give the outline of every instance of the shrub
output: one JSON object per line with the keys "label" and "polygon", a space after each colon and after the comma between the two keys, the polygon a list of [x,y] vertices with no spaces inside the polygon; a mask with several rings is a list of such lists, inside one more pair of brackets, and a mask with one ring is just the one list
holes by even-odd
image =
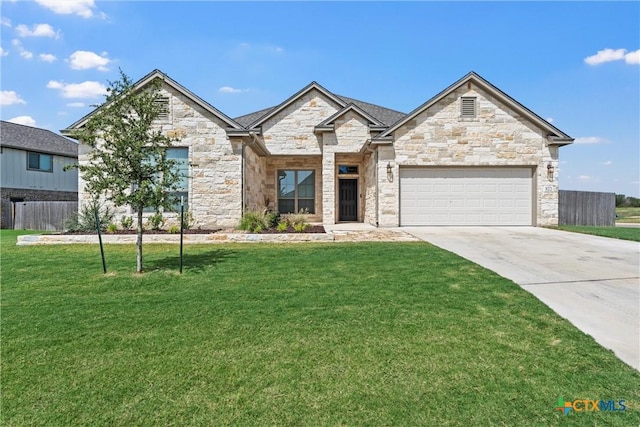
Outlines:
{"label": "shrub", "polygon": [[306,223],[302,223],[298,222],[298,223],[293,224],[293,229],[297,232],[302,232],[310,225]]}
{"label": "shrub", "polygon": [[116,224],[114,223],[109,223],[106,229],[107,233],[116,233],[118,230],[118,228]]}
{"label": "shrub", "polygon": [[122,216],[120,222],[122,229],[127,230],[131,230],[133,227],[133,218],[130,216]]}
{"label": "shrub", "polygon": [[171,226],[168,231],[171,234],[176,234],[180,233],[180,228],[179,226],[174,224],[174,225]]}
{"label": "shrub", "polygon": [[276,227],[277,231],[281,232],[285,232],[288,228],[289,227],[289,223],[285,220],[283,220],[279,222]]}
{"label": "shrub", "polygon": [[301,232],[305,230],[309,225],[306,219],[307,210],[301,210],[296,214],[289,214],[286,218],[289,225],[297,232]]}
{"label": "shrub", "polygon": [[239,225],[238,228],[242,230],[246,230],[255,233],[275,227],[279,222],[279,213],[264,209],[261,211],[249,211],[244,213]]}
{"label": "shrub", "polygon": [[163,213],[157,212],[149,217],[148,219],[148,223],[152,230],[161,230],[165,223],[165,220],[162,214]]}
{"label": "shrub", "polygon": [[92,200],[81,206],[80,212],[70,217],[65,223],[65,230],[73,232],[90,232],[96,230],[96,213],[98,217],[101,231],[105,231],[107,227],[112,221],[114,217],[114,211],[108,207],[110,206],[105,206],[97,200]]}
{"label": "shrub", "polygon": [[182,227],[187,230],[192,228],[194,226],[195,222],[193,214],[190,210],[187,210],[184,214],[182,223]]}

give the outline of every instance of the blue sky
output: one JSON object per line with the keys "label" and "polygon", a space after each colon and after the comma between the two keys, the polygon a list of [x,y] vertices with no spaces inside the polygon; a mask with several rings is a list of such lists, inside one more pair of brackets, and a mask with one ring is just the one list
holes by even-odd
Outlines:
{"label": "blue sky", "polygon": [[208,2],[53,0],[5,1],[0,2],[1,119],[59,131],[91,111],[90,105],[101,102],[105,85],[118,78],[118,67],[135,80],[158,68],[232,118],[277,104],[314,80],[333,92],[408,113],[470,71],[474,71],[577,140],[575,144],[561,149],[559,173],[561,189],[615,192],[639,197],[640,193],[640,2]]}

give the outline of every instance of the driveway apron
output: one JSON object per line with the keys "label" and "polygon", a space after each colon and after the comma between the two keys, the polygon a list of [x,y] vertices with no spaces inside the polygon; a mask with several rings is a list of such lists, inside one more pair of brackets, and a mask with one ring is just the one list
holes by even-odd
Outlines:
{"label": "driveway apron", "polygon": [[561,316],[592,337],[602,346],[613,351],[617,357],[640,371],[640,243],[534,227],[407,227],[403,230],[423,240],[464,257],[513,281],[535,296]]}

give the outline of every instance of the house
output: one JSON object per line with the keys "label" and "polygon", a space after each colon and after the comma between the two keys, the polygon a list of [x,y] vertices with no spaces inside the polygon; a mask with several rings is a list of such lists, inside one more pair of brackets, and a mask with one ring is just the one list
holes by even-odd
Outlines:
{"label": "house", "polygon": [[[188,172],[182,189],[197,225],[204,227],[236,226],[243,212],[267,207],[284,213],[306,211],[309,219],[326,225],[349,221],[367,223],[382,227],[425,225],[555,225],[558,219],[558,148],[573,142],[572,138],[516,101],[474,72],[469,73],[408,114],[338,95],[315,82],[310,83],[278,105],[232,119],[160,71],[155,70],[135,84],[141,88],[155,79],[162,79],[162,102],[166,104],[166,113],[156,123],[166,135],[180,138],[172,154]],[[87,122],[91,113],[61,132],[70,136]],[[80,145],[79,162],[86,161],[87,146]],[[87,199],[80,176],[80,200]]]}
{"label": "house", "polygon": [[64,166],[77,163],[78,155],[78,144],[48,130],[22,125],[0,120],[0,196],[2,208],[2,228],[10,228],[12,224],[12,203],[26,201],[78,201],[78,179],[76,170],[64,171]]}

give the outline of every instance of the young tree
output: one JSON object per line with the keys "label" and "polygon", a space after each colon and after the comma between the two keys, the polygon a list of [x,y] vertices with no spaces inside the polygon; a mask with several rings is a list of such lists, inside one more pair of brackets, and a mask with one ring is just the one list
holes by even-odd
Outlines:
{"label": "young tree", "polygon": [[156,80],[142,88],[136,88],[127,75],[120,69],[120,81],[110,82],[105,102],[99,106],[83,128],[75,136],[91,148],[88,158],[88,162],[76,165],[86,183],[85,190],[96,198],[104,197],[116,206],[130,206],[137,215],[137,272],[142,273],[142,255],[143,211],[145,207],[150,207],[157,211],[162,207],[169,208],[176,202],[168,193],[175,191],[181,176],[175,167],[177,162],[167,158],[167,150],[176,140],[163,135],[159,127],[154,126],[154,122],[163,112],[164,106],[159,102],[161,81]]}

